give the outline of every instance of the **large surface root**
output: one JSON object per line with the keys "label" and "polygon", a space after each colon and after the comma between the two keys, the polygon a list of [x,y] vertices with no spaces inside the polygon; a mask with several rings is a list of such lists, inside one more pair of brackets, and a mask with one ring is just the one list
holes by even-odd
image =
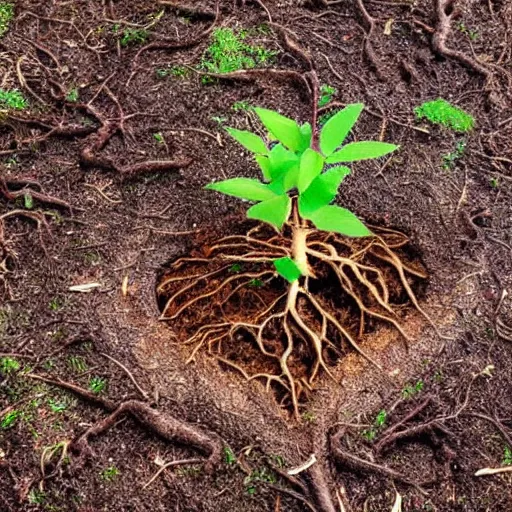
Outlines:
{"label": "large surface root", "polygon": [[322,372],[334,379],[332,368],[348,348],[354,350],[375,366],[381,368],[359,345],[364,334],[375,329],[378,324],[384,324],[399,332],[407,344],[409,337],[401,324],[400,318],[410,304],[430,321],[420,306],[413,290],[414,285],[426,279],[425,271],[418,262],[406,260],[408,237],[395,231],[374,229],[378,235],[363,239],[349,239],[330,233],[309,229],[306,241],[306,253],[313,275],[288,285],[275,272],[272,260],[289,254],[292,249],[292,240],[288,228],[280,235],[261,225],[244,234],[226,237],[204,248],[203,253],[174,261],[159,283],[157,290],[162,310],[161,320],[169,322],[178,338],[192,347],[188,361],[192,362],[200,350],[206,350],[226,366],[236,369],[248,380],[260,380],[275,391],[282,405],[291,408],[298,418],[301,407]]}
{"label": "large surface root", "polygon": [[30,374],[29,377],[66,389],[74,393],[109,412],[109,416],[99,421],[89,428],[70,445],[70,450],[78,454],[82,463],[93,453],[88,440],[103,433],[116,424],[122,416],[129,415],[145,428],[153,432],[163,439],[170,442],[176,442],[184,446],[190,447],[208,456],[205,465],[206,471],[210,471],[221,461],[222,447],[221,442],[212,436],[206,434],[196,427],[186,422],[152,408],[148,403],[136,400],[130,400],[117,404],[110,400],[99,397],[78,386],[64,381],[51,379],[38,375]]}

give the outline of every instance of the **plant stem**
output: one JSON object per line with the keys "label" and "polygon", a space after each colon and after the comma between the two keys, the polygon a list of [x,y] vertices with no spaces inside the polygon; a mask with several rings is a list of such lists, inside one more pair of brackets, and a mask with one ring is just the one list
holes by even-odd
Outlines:
{"label": "plant stem", "polygon": [[294,219],[292,231],[292,252],[293,258],[297,266],[304,276],[311,276],[313,275],[309,267],[307,256],[307,238],[309,231],[305,226],[298,212],[297,199],[293,197],[293,219]]}
{"label": "plant stem", "polygon": [[310,83],[312,91],[312,116],[311,121],[312,127],[312,131],[311,148],[315,150],[315,151],[319,151],[318,130],[317,124],[318,120],[318,113],[319,91],[319,84],[318,77],[315,70],[310,70],[309,75]]}

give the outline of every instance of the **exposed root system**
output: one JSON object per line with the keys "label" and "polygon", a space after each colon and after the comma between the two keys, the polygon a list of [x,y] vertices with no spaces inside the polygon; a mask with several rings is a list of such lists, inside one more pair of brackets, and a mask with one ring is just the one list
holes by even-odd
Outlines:
{"label": "exposed root system", "polygon": [[[169,322],[178,338],[192,347],[188,362],[193,361],[199,351],[204,349],[226,366],[236,369],[248,380],[260,380],[275,391],[283,406],[292,408],[298,418],[302,405],[322,372],[335,380],[332,368],[348,347],[353,349],[376,367],[381,368],[360,346],[361,338],[380,324],[388,325],[400,333],[406,343],[410,338],[402,326],[401,319],[408,307],[412,306],[430,321],[429,317],[420,307],[413,288],[428,277],[418,262],[410,261],[405,250],[409,240],[404,234],[388,229],[373,228],[375,236],[362,239],[351,239],[302,226],[287,225],[282,235],[261,224],[242,234],[225,237],[203,248],[204,253],[175,260],[159,283],[157,290],[162,310],[161,320]],[[301,246],[310,270],[310,276],[289,284],[276,274],[272,260],[291,254],[297,259],[297,246]]]}

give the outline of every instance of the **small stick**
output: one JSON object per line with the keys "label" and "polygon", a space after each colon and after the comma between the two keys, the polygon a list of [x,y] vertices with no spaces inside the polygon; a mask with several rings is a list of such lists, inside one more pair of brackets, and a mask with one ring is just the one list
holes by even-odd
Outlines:
{"label": "small stick", "polygon": [[143,485],[142,489],[146,489],[153,481],[155,481],[162,472],[170,467],[181,465],[192,464],[198,464],[204,462],[204,460],[199,458],[192,458],[188,459],[185,459],[168,462],[161,467],[146,484]]}

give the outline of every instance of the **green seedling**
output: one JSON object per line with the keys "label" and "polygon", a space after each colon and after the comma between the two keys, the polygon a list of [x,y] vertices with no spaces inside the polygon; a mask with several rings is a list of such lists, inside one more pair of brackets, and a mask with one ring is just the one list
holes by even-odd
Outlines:
{"label": "green seedling", "polygon": [[458,160],[460,160],[464,155],[465,150],[466,146],[466,141],[458,141],[455,146],[455,150],[448,154],[443,156],[443,161],[442,166],[444,170],[450,170],[454,168]]}
{"label": "green seedling", "polygon": [[14,17],[14,11],[15,7],[13,3],[7,2],[0,2],[0,39],[8,32],[10,23]]}
{"label": "green seedling", "polygon": [[230,266],[232,267],[229,268],[229,272],[234,273],[238,273],[242,271],[243,267],[241,264],[237,263],[234,264]]}
{"label": "green seedling", "polygon": [[369,428],[364,430],[361,434],[366,439],[371,442],[375,439],[378,433],[385,425],[387,417],[387,413],[385,410],[381,410],[377,415],[372,426]]}
{"label": "green seedling", "polygon": [[31,489],[29,493],[28,494],[28,499],[29,503],[43,505],[46,498],[46,494],[42,491],[40,491],[36,489]]}
{"label": "green seedling", "polygon": [[228,120],[227,117],[221,116],[213,116],[210,118],[218,124],[222,126]]}
{"label": "green seedling", "polygon": [[15,372],[19,370],[21,366],[19,362],[15,359],[10,357],[4,357],[0,359],[0,373],[3,375],[7,375]]}
{"label": "green seedling", "polygon": [[201,61],[200,70],[206,71],[210,73],[221,74],[233,72],[245,69],[251,69],[259,66],[268,65],[273,59],[277,53],[266,49],[262,47],[249,44],[244,41],[247,35],[242,31],[236,32],[230,28],[225,27],[215,29],[212,34],[212,40],[210,45],[206,50]]}
{"label": "green seedling", "polygon": [[320,96],[318,102],[318,107],[323,107],[330,103],[337,92],[337,89],[329,85],[325,84],[320,87]]}
{"label": "green seedling", "polygon": [[120,40],[120,45],[124,47],[136,45],[145,43],[147,40],[149,35],[148,31],[143,29],[125,28],[121,34]]}
{"label": "green seedling", "polygon": [[154,133],[153,136],[154,140],[158,143],[160,144],[164,144],[165,140],[162,134],[160,133]]}
{"label": "green seedling", "polygon": [[8,90],[0,89],[0,109],[17,110],[23,110],[28,107],[28,103],[21,92],[15,89],[13,90]]}
{"label": "green seedling", "polygon": [[452,105],[446,100],[440,98],[435,100],[424,103],[414,109],[415,114],[418,120],[426,119],[430,122],[444,127],[456,132],[469,132],[475,127],[475,120],[473,116],[461,109]]}
{"label": "green seedling", "polygon": [[10,428],[13,427],[16,422],[22,415],[21,411],[15,409],[5,414],[0,422],[0,428],[5,430]]}
{"label": "green seedling", "polygon": [[49,303],[49,309],[54,312],[58,311],[64,307],[65,303],[62,299],[58,297],[54,297]]}
{"label": "green seedling", "polygon": [[402,398],[407,399],[411,398],[416,395],[422,391],[424,387],[424,383],[422,380],[418,380],[415,384],[410,383],[406,384],[406,385],[402,391]]}
{"label": "green seedling", "polygon": [[249,280],[248,286],[254,287],[258,288],[263,286],[264,284],[262,280],[257,278],[255,278],[250,281]]}
{"label": "green seedling", "polygon": [[107,482],[111,482],[113,481],[119,476],[120,472],[118,468],[114,466],[108,466],[110,467],[106,468],[100,472],[100,478],[105,481]]}
{"label": "green seedling", "polygon": [[86,371],[87,369],[87,365],[85,361],[82,357],[78,356],[70,356],[68,359],[68,363],[70,367],[74,372],[78,373],[82,373]]}
{"label": "green seedling", "polygon": [[251,104],[248,100],[241,100],[243,101],[238,101],[234,103],[231,107],[232,110],[236,112],[241,111],[248,112],[252,110],[253,110],[253,106]]}
{"label": "green seedling", "polygon": [[99,377],[94,377],[89,380],[89,390],[95,394],[99,394],[105,391],[107,384],[107,380]]}
{"label": "green seedling", "polygon": [[479,34],[476,30],[468,28],[468,27],[462,22],[458,24],[457,28],[460,32],[468,37],[471,41],[475,41],[479,38]]}
{"label": "green seedling", "polygon": [[224,452],[225,461],[227,465],[232,465],[236,463],[237,459],[232,450],[227,446],[225,446],[223,450]]}
{"label": "green seedling", "polygon": [[496,177],[494,177],[490,179],[490,186],[495,189],[499,188],[499,179]]}
{"label": "green seedling", "polygon": [[72,103],[76,103],[78,101],[79,97],[79,92],[77,88],[76,87],[69,90],[66,96],[65,100]]}
{"label": "green seedling", "polygon": [[275,260],[274,264],[277,272],[289,282],[293,282],[304,276],[311,276],[306,251],[306,233],[303,220],[309,220],[320,230],[338,233],[350,237],[365,237],[373,234],[349,209],[331,205],[343,180],[350,174],[350,168],[340,164],[382,157],[396,150],[398,146],[384,142],[370,141],[353,142],[342,145],[363,110],[363,104],[352,104],[336,114],[324,125],[317,139],[316,126],[314,138],[310,123],[301,125],[277,112],[255,107],[255,112],[276,143],[271,147],[255,133],[227,127],[227,132],[244,147],[252,153],[263,174],[263,181],[241,177],[210,184],[204,188],[258,203],[247,210],[247,217],[269,223],[280,231],[293,213],[295,226],[293,237],[293,254]]}
{"label": "green seedling", "polygon": [[315,423],[316,421],[316,416],[313,412],[309,411],[305,411],[302,415],[302,419],[305,421],[309,423]]}
{"label": "green seedling", "polygon": [[33,198],[33,196],[28,192],[24,194],[23,198],[24,204],[24,208],[27,209],[33,209],[34,205]]}
{"label": "green seedling", "polygon": [[503,458],[501,464],[504,466],[512,466],[512,448],[509,446],[505,446],[504,451]]}
{"label": "green seedling", "polygon": [[255,494],[256,490],[256,486],[254,484],[258,482],[263,482],[273,484],[277,483],[277,478],[274,472],[265,467],[252,471],[252,473],[244,479],[244,484],[246,488],[247,493],[251,495]]}

